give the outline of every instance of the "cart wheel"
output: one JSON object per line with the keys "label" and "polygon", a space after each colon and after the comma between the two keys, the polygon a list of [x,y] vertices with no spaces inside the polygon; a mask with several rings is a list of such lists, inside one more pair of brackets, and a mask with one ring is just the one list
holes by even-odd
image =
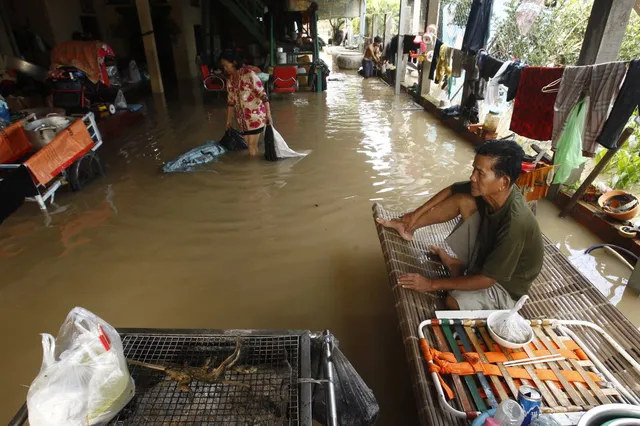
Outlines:
{"label": "cart wheel", "polygon": [[98,176],[103,176],[104,174],[102,166],[98,155],[94,152],[90,151],[71,165],[67,171],[68,179],[70,186],[73,191],[80,191],[89,182]]}
{"label": "cart wheel", "polygon": [[108,111],[110,115],[115,115],[116,113],[116,108],[114,104],[108,104]]}

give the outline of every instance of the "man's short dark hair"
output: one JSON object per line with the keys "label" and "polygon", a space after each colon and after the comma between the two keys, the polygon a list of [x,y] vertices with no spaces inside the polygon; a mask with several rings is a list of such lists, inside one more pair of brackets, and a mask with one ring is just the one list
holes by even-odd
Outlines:
{"label": "man's short dark hair", "polygon": [[521,146],[514,141],[508,140],[489,140],[475,148],[476,155],[486,156],[495,159],[493,170],[497,177],[505,176],[509,176],[511,185],[515,184],[520,174],[522,162],[525,154]]}
{"label": "man's short dark hair", "polygon": [[382,41],[381,37],[377,36],[375,37],[374,38],[374,43],[381,43]]}

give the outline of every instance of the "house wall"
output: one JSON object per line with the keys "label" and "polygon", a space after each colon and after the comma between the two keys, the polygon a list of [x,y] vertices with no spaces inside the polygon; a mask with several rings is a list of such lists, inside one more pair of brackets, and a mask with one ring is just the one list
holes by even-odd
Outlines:
{"label": "house wall", "polygon": [[52,31],[55,45],[72,39],[72,34],[77,31],[81,33],[82,29],[80,18],[81,10],[80,5],[80,1],[76,0],[44,0],[47,10],[49,21]]}
{"label": "house wall", "polygon": [[196,61],[196,55],[197,53],[194,26],[201,24],[201,7],[197,7],[191,6],[189,1],[181,0],[172,0],[170,3],[172,7],[171,15],[174,20],[181,30],[181,34],[177,38],[173,47],[174,51],[174,57],[176,64],[176,70],[179,78],[195,77],[199,75],[199,70]]}

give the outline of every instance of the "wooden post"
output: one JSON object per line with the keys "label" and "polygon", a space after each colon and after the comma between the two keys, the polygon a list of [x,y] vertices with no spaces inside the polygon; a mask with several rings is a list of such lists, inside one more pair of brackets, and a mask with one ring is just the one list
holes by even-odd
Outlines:
{"label": "wooden post", "polygon": [[404,39],[403,35],[404,33],[404,28],[403,24],[405,19],[406,11],[406,0],[400,0],[399,26],[398,31],[397,60],[396,61],[395,93],[396,95],[400,94],[401,82],[404,76],[403,74],[405,70],[403,66],[403,53],[404,49],[403,47]]}
{"label": "wooden post", "polygon": [[617,59],[630,15],[636,3],[636,0],[595,0],[592,8],[584,38],[578,62],[578,65],[586,65],[614,61]]}
{"label": "wooden post", "polygon": [[587,178],[584,181],[560,213],[559,217],[564,218],[573,208],[584,194],[588,188],[616,153],[626,142],[633,132],[632,127],[627,127],[623,132],[618,140],[616,148],[607,151],[607,152],[594,168]]}
{"label": "wooden post", "polygon": [[144,46],[145,54],[147,61],[147,66],[151,82],[152,90],[153,93],[163,93],[164,91],[154,35],[153,26],[149,2],[149,0],[136,0],[136,4]]}
{"label": "wooden post", "polygon": [[[606,62],[615,61],[618,55],[631,12],[636,0],[595,0],[590,14],[577,65],[589,65]],[[560,185],[555,184],[550,187],[546,198],[555,200],[560,190]]]}

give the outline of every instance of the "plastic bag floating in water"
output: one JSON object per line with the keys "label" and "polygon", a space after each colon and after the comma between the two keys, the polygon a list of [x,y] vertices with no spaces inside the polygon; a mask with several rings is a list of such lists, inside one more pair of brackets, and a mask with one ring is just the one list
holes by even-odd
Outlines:
{"label": "plastic bag floating in water", "polygon": [[208,163],[215,160],[220,155],[226,152],[225,148],[215,141],[210,141],[185,153],[173,160],[166,163],[163,167],[163,173],[184,172],[192,171],[195,166]]}

